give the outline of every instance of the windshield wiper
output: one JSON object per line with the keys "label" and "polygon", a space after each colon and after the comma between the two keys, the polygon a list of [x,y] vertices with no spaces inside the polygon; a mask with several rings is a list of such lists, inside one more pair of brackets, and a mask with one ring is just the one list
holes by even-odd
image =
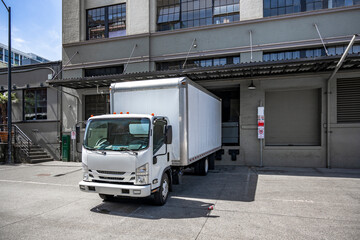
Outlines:
{"label": "windshield wiper", "polygon": [[86,149],[93,152],[98,153],[96,154],[106,155],[106,152],[104,151],[100,151],[99,149],[87,147],[84,146],[85,148]]}
{"label": "windshield wiper", "polygon": [[122,147],[118,150],[123,151],[125,151],[132,154],[137,155],[138,155],[138,153],[126,147]]}

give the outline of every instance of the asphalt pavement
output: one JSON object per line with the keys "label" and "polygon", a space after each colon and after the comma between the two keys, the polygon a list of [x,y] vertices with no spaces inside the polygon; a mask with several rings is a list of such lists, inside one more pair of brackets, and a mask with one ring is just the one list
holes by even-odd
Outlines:
{"label": "asphalt pavement", "polygon": [[[82,177],[81,163],[66,163],[57,161],[33,165],[26,164],[16,165],[0,165],[0,239],[174,239],[353,239],[360,239],[360,170],[295,168],[254,168],[231,166],[218,167],[206,176],[197,176],[189,172],[184,175],[182,184],[175,186],[165,206],[153,206],[151,199],[127,199],[119,198],[111,202],[103,202],[97,194],[80,192],[78,184]],[[213,206],[213,210],[208,210],[209,206]]]}

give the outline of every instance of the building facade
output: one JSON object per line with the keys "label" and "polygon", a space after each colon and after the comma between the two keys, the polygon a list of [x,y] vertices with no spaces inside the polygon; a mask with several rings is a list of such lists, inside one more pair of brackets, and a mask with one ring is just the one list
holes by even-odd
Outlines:
{"label": "building facade", "polygon": [[[12,48],[11,51],[11,60],[12,66],[18,66],[35,64],[40,63],[45,63],[50,61],[33,53],[25,53],[19,50]],[[6,67],[9,61],[9,54],[8,47],[5,45],[0,43],[0,67]]]}
{"label": "building facade", "polygon": [[[217,164],[236,165],[269,166],[324,167],[360,168],[360,150],[357,145],[360,141],[360,87],[360,37],[355,35],[360,33],[360,1],[356,0],[139,0],[135,1],[117,0],[96,1],[92,0],[63,0],[63,79],[48,82],[70,94],[63,94],[63,132],[68,133],[90,116],[109,112],[108,88],[112,82],[140,80],[179,76],[186,76],[222,98],[223,148],[217,155]],[[258,138],[258,106],[265,106],[265,138],[262,142]],[[354,34],[355,39],[344,62],[333,79],[329,79]]]}
{"label": "building facade", "polygon": [[[61,62],[49,62],[45,63],[12,67],[12,92],[16,94],[17,102],[12,104],[12,123],[17,126],[17,129],[13,130],[15,134],[19,128],[31,141],[31,146],[37,146],[38,153],[44,151],[48,155],[43,154],[43,160],[49,160],[53,159],[58,160],[61,158],[60,148],[61,132],[61,98],[62,96],[58,90],[48,86],[46,82],[48,79],[60,77],[62,73],[58,74],[61,69]],[[0,68],[0,94],[4,94],[8,89],[8,68]],[[4,112],[0,110],[0,119],[7,119],[2,116]],[[1,130],[3,130],[3,124],[7,124],[2,122],[1,125]],[[36,151],[33,157],[36,160]],[[27,159],[31,162],[32,159]]]}

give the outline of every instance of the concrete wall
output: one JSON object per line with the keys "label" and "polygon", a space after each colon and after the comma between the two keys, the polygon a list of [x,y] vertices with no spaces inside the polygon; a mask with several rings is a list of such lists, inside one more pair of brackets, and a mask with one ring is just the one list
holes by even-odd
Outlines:
{"label": "concrete wall", "polygon": [[240,21],[262,18],[263,16],[263,0],[240,0]]}
{"label": "concrete wall", "polygon": [[80,0],[63,0],[62,3],[62,40],[63,44],[75,42],[79,42],[80,40],[80,17],[81,19],[80,10]]}

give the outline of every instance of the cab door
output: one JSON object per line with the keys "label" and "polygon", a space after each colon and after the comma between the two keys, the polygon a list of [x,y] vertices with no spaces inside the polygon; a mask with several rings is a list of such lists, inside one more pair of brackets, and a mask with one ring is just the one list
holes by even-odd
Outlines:
{"label": "cab door", "polygon": [[152,179],[150,179],[152,183],[154,188],[158,187],[160,184],[163,171],[170,163],[169,160],[168,148],[166,144],[165,130],[167,125],[167,121],[164,119],[156,119],[154,120],[153,131],[153,163],[152,161],[153,166],[153,170]]}

